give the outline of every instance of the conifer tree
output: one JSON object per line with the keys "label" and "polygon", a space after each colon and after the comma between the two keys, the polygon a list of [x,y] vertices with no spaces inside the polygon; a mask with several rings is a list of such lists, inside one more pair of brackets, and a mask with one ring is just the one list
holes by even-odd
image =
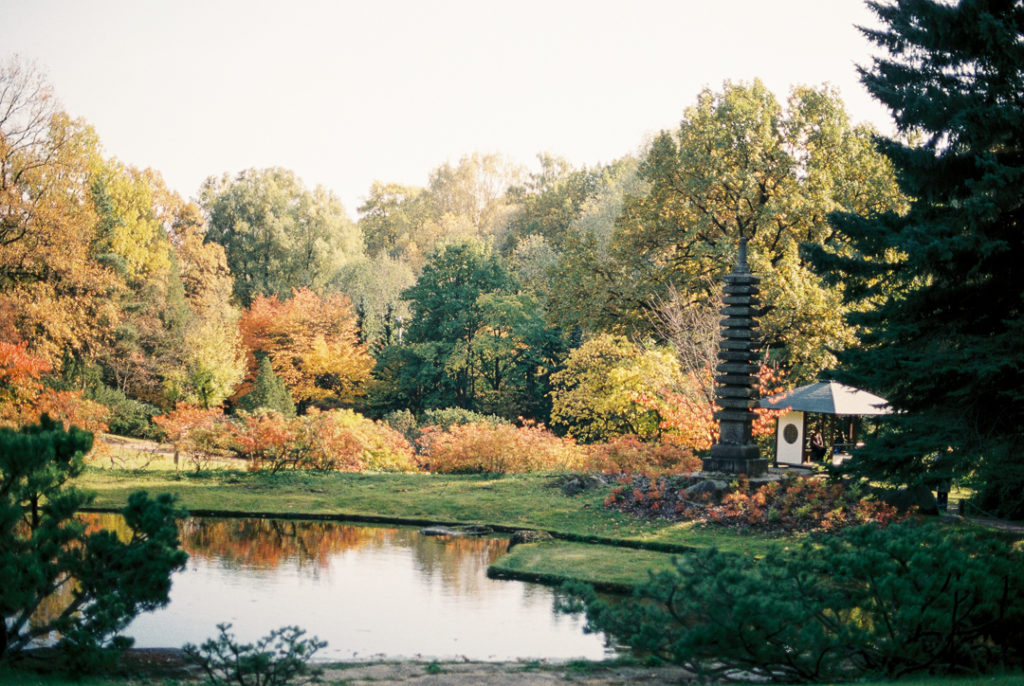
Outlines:
{"label": "conifer tree", "polygon": [[39,424],[16,429],[0,427],[0,639],[0,661],[20,652],[37,639],[56,632],[69,659],[66,668],[75,672],[102,666],[111,648],[129,646],[131,641],[117,636],[138,613],[159,608],[168,602],[171,572],[184,566],[188,554],[180,550],[175,518],[183,513],[166,493],[154,499],[141,492],[131,494],[122,513],[131,535],[124,541],[112,530],[93,531],[75,514],[93,498],[69,483],[84,470],[83,454],[92,447],[93,435],[72,426],[69,430],[44,415]]}
{"label": "conifer tree", "polygon": [[239,408],[250,412],[262,408],[276,411],[287,417],[295,417],[296,409],[291,394],[285,384],[274,372],[268,356],[262,356],[252,390],[239,400]]}
{"label": "conifer tree", "polygon": [[836,226],[851,239],[847,247],[831,252],[809,246],[820,271],[845,281],[847,297],[867,306],[855,319],[862,326],[860,345],[841,356],[845,381],[886,396],[897,412],[856,462],[865,474],[910,484],[960,476],[977,478],[983,506],[1006,515],[1024,517],[1024,465],[1019,458],[1024,417],[1024,266],[1024,232],[1024,4],[1019,0],[896,0],[890,3],[868,2],[883,28],[862,30],[869,39],[888,53],[861,70],[862,80],[872,94],[892,111],[901,138],[878,140],[896,166],[903,191],[914,199],[909,212],[868,217],[845,214],[834,218]]}

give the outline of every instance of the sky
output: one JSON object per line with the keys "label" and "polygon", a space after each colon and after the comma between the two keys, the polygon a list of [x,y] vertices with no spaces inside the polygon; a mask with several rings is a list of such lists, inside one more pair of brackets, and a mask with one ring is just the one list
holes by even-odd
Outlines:
{"label": "sky", "polygon": [[0,61],[15,53],[46,73],[64,110],[95,127],[106,154],[136,167],[157,169],[171,188],[194,198],[204,178],[277,165],[293,170],[309,188],[322,185],[340,197],[353,219],[374,181],[426,186],[431,170],[475,152],[502,154],[532,169],[540,152],[561,156],[577,167],[599,165],[636,152],[657,132],[675,128],[702,89],[720,90],[725,81],[749,82],[758,77],[783,101],[792,86],[830,84],[839,90],[852,120],[892,132],[889,113],[866,93],[855,72],[878,52],[854,27],[874,22],[861,0],[357,0],[173,0],[0,0]]}

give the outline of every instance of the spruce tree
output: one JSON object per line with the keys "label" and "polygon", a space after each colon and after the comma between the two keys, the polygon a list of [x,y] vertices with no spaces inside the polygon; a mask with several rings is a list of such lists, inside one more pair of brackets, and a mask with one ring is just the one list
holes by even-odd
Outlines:
{"label": "spruce tree", "polygon": [[296,409],[290,392],[284,383],[275,373],[268,357],[264,355],[260,362],[254,384],[250,392],[240,398],[238,405],[240,409],[251,412],[261,408],[276,411],[287,417],[295,417]]}
{"label": "spruce tree", "polygon": [[822,273],[845,282],[846,296],[863,310],[852,318],[861,326],[860,345],[841,355],[843,380],[886,396],[896,412],[853,464],[864,474],[909,484],[934,482],[948,476],[973,478],[981,490],[981,505],[1004,515],[1024,517],[1024,461],[1019,460],[1024,422],[1024,247],[1022,229],[1024,189],[1024,4],[1019,0],[962,0],[956,4],[934,0],[896,0],[890,3],[868,2],[883,27],[861,31],[887,53],[860,71],[863,84],[891,110],[901,137],[877,141],[896,166],[903,191],[914,199],[908,213],[873,216],[838,215],[833,222],[850,240],[842,250],[827,252],[809,245],[807,251]]}

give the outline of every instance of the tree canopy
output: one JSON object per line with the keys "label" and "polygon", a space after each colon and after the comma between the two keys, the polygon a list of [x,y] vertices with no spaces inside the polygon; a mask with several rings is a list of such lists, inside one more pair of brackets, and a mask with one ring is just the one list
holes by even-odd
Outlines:
{"label": "tree canopy", "polygon": [[320,293],[339,268],[362,253],[362,241],[358,229],[349,219],[339,199],[321,186],[309,191],[293,172],[280,168],[246,170],[235,176],[209,177],[200,188],[200,203],[209,216],[209,228],[205,239],[224,245],[228,265],[235,279],[234,292],[241,305],[247,306],[259,295],[288,298],[293,288],[309,288]]}
{"label": "tree canopy", "polygon": [[981,478],[983,503],[1005,514],[1024,517],[1024,470],[1019,459],[1020,426],[1024,423],[1024,400],[1020,381],[1024,358],[1024,281],[1019,263],[1024,245],[1024,7],[1019,0],[971,0],[953,4],[931,0],[901,0],[892,4],[868,3],[883,25],[863,32],[887,53],[860,70],[867,89],[891,110],[899,130],[920,143],[901,138],[878,140],[880,147],[895,164],[903,191],[913,200],[907,213],[842,214],[833,223],[849,240],[849,250],[812,249],[820,270],[848,282],[847,297],[852,303],[872,305],[850,315],[861,328],[860,343],[842,354],[844,380],[884,395],[898,412],[888,420],[888,431],[867,447],[857,462],[867,473],[908,483],[975,474]]}

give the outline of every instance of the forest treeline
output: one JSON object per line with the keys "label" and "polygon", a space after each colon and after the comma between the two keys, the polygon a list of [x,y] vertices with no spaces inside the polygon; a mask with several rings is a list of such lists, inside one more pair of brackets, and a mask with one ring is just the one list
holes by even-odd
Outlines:
{"label": "forest treeline", "polygon": [[167,188],[158,172],[107,157],[95,130],[61,110],[43,74],[13,58],[0,73],[0,322],[8,368],[16,355],[30,355],[47,366],[46,386],[103,404],[113,431],[144,435],[155,429],[149,419],[181,405],[253,409],[252,391],[280,385],[300,414],[311,408],[352,408],[371,416],[452,408],[546,424],[586,442],[630,434],[652,439],[669,427],[695,435],[698,448],[709,442],[719,282],[734,260],[738,237],[750,239],[752,267],[762,278],[765,373],[792,385],[835,365],[835,353],[854,342],[839,285],[830,285],[810,269],[798,246],[810,242],[842,254],[848,240],[827,221],[833,211],[866,215],[905,208],[890,162],[874,148],[871,129],[851,123],[835,90],[796,86],[782,102],[759,82],[730,84],[700,93],[675,130],[662,132],[639,152],[601,166],[579,168],[545,153],[533,172],[500,155],[475,153],[435,168],[422,188],[375,182],[352,220],[333,191],[309,187],[287,168],[252,169],[207,178],[192,201]]}

